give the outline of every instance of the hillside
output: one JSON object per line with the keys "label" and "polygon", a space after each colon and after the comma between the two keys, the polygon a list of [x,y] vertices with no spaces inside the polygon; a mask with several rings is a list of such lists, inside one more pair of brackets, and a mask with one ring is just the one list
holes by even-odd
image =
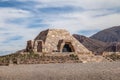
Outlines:
{"label": "hillside", "polygon": [[110,43],[107,45],[106,46],[104,49],[105,52],[120,52],[120,42],[114,42]]}
{"label": "hillside", "polygon": [[90,38],[98,40],[105,42],[119,42],[120,40],[120,26],[114,26],[116,27],[109,28],[101,31],[97,33],[90,37]]}
{"label": "hillside", "polygon": [[95,53],[96,54],[97,53],[101,53],[102,52],[104,47],[105,47],[106,43],[104,42],[93,39],[80,35],[77,34],[73,34],[73,36],[87,48],[91,51]]}

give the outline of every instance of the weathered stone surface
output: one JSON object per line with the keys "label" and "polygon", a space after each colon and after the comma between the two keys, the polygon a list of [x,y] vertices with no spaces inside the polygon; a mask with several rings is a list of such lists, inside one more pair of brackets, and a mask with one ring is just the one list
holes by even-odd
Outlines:
{"label": "weathered stone surface", "polygon": [[[88,54],[91,52],[86,48],[77,40],[71,35],[70,34],[69,32],[63,29],[47,29],[47,30],[40,32],[40,33],[33,41],[29,40],[31,41],[28,41],[26,49],[27,51],[31,51],[32,48],[33,51],[40,52],[49,52],[47,53],[51,52],[49,53],[54,52],[65,52],[63,51],[67,52],[68,50],[68,52],[83,53]],[[64,48],[65,50],[63,50]],[[67,51],[65,51],[66,49]]]}

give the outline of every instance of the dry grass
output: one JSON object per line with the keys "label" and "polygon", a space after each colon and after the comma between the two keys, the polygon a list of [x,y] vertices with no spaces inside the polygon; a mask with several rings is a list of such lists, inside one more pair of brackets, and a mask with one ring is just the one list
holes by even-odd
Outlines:
{"label": "dry grass", "polygon": [[113,60],[114,61],[120,61],[120,55],[113,53],[115,54],[107,55],[106,58],[109,58]]}
{"label": "dry grass", "polygon": [[120,80],[120,62],[102,62],[100,63],[85,63],[87,64],[79,63],[75,63],[59,64],[38,64],[22,65],[5,66],[0,66],[0,80]]}
{"label": "dry grass", "polygon": [[46,54],[42,55],[41,53],[41,55],[33,53],[27,54],[21,54],[18,53],[14,54],[3,56],[0,57],[0,65],[2,66],[12,64],[39,64],[54,63],[66,63],[70,62],[74,63],[78,62],[76,63],[81,62],[78,57],[78,56],[74,54],[66,55],[51,55],[53,56],[49,55],[44,55]]}

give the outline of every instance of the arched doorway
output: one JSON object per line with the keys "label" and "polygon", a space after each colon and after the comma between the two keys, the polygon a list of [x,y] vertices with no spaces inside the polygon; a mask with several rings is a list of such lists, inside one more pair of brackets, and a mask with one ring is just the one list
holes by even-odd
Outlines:
{"label": "arched doorway", "polygon": [[74,52],[74,49],[71,43],[72,42],[66,42],[63,47],[62,52]]}
{"label": "arched doorway", "polygon": [[42,52],[42,41],[38,41],[37,50],[37,52]]}

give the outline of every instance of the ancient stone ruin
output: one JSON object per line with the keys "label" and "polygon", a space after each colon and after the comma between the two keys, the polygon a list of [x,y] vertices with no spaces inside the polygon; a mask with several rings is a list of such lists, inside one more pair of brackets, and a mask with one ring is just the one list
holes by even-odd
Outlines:
{"label": "ancient stone ruin", "polygon": [[46,30],[45,30],[41,32],[40,33],[34,40],[31,40],[27,41],[26,51],[28,52],[32,52],[40,54],[43,54],[51,56],[60,56],[58,55],[63,56],[73,54],[77,55],[80,61],[82,61],[84,63],[93,61],[91,62],[100,62],[104,60],[105,59],[101,56],[96,56],[90,51],[85,47],[76,39],[67,31],[63,29],[48,29]]}
{"label": "ancient stone ruin", "polygon": [[27,41],[26,51],[30,52],[28,51],[40,52],[51,53],[55,52],[60,53],[73,52],[78,54],[81,53],[87,54],[91,52],[86,48],[77,40],[67,31],[63,29],[48,29],[46,30],[45,30],[41,32],[40,33],[34,40],[31,40]]}

